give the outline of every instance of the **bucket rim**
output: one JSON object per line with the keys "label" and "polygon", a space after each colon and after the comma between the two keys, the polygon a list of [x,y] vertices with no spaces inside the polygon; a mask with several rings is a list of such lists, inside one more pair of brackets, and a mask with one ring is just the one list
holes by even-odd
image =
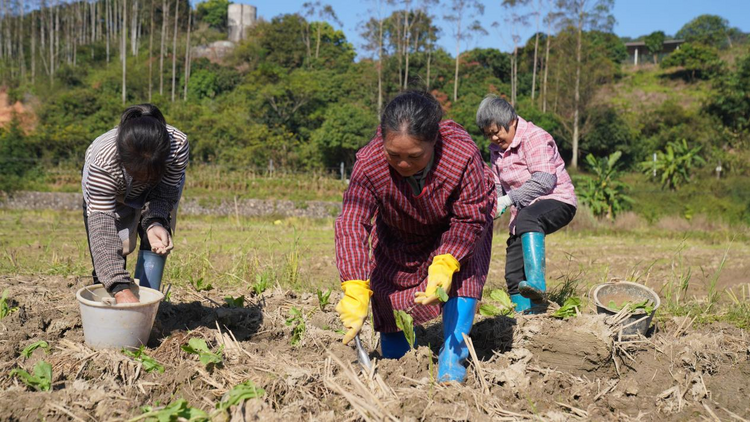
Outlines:
{"label": "bucket rim", "polygon": [[157,294],[155,299],[147,302],[132,303],[128,303],[113,305],[109,305],[102,302],[98,302],[87,299],[82,296],[83,291],[92,292],[90,288],[101,289],[105,289],[103,285],[97,286],[85,286],[79,289],[76,293],[76,297],[79,303],[98,308],[115,309],[132,309],[151,306],[156,303],[161,302],[164,298],[164,294],[158,290],[140,286],[138,286],[138,289],[144,289]]}
{"label": "bucket rim", "polygon": [[616,313],[620,311],[610,308],[599,301],[598,292],[603,288],[608,286],[619,285],[631,285],[644,290],[650,293],[655,298],[656,298],[653,309],[652,314],[659,308],[661,304],[661,300],[659,295],[654,290],[647,286],[643,284],[626,281],[619,281],[613,282],[602,283],[596,286],[595,287],[592,293],[593,299],[596,306],[607,310]]}

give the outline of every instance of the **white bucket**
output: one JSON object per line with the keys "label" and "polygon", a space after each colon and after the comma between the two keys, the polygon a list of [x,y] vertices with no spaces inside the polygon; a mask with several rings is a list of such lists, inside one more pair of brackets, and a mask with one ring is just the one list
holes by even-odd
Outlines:
{"label": "white bucket", "polygon": [[86,344],[95,349],[120,348],[136,349],[147,343],[151,332],[158,308],[159,302],[165,297],[160,291],[144,287],[134,286],[130,289],[140,299],[140,303],[115,304],[113,296],[101,285],[94,285],[81,288],[76,295],[80,309],[85,340]]}

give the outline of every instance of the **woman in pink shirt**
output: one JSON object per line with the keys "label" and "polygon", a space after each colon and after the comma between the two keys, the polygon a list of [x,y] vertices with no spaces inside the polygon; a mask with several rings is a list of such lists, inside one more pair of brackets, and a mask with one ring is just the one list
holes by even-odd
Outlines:
{"label": "woman in pink shirt", "polygon": [[545,254],[544,237],[567,225],[576,213],[577,201],[572,183],[554,140],[547,132],[520,117],[508,102],[495,96],[487,96],[481,103],[477,112],[477,124],[490,141],[491,167],[497,178],[497,188],[498,202],[496,216],[500,216],[507,208],[511,209],[510,235],[507,241],[507,249],[505,277],[511,299],[516,305],[516,311],[535,313],[546,309]]}

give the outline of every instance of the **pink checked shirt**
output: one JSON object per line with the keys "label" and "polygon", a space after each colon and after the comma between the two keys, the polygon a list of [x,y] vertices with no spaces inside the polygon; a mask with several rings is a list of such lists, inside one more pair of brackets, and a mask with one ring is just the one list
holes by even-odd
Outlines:
{"label": "pink checked shirt", "polygon": [[[552,199],[577,207],[577,200],[571,179],[565,168],[565,164],[551,135],[544,130],[527,121],[519,116],[514,138],[509,148],[503,152],[496,144],[490,144],[491,166],[494,173],[498,176],[499,182],[506,194],[515,189],[519,188],[531,178],[533,172],[543,172],[556,175],[557,179],[556,185],[551,192],[535,199],[530,205],[541,200]],[[511,233],[514,233],[516,216],[519,211],[514,205],[511,209],[511,221],[509,226]]]}

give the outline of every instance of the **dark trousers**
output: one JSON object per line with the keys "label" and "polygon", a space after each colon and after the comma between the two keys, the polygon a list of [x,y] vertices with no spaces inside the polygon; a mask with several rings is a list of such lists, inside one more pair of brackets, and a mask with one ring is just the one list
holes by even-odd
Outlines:
{"label": "dark trousers", "polygon": [[[87,241],[92,262],[92,275],[94,284],[99,284],[98,277],[96,273],[96,269],[91,248],[91,244],[88,220],[87,212],[86,211],[87,207],[85,202],[83,202],[83,219],[87,237]],[[140,240],[140,250],[144,250],[151,251],[150,243],[146,234],[143,230],[140,223],[138,225],[138,236]],[[123,257],[123,269],[125,269],[127,261],[127,257]]]}
{"label": "dark trousers", "polygon": [[520,210],[516,217],[516,223],[515,234],[510,235],[507,241],[507,246],[505,276],[509,294],[518,294],[518,286],[520,282],[526,279],[524,268],[523,252],[521,236],[525,233],[532,232],[541,232],[548,236],[571,222],[576,212],[576,207],[556,200],[549,199],[539,201]]}

